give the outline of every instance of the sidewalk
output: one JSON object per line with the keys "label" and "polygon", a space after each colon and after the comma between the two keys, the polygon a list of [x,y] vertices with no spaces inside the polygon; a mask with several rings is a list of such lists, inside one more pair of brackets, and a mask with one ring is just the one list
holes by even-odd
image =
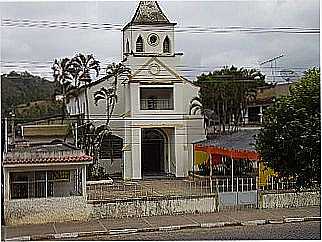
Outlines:
{"label": "sidewalk", "polygon": [[303,222],[310,220],[321,221],[321,216],[320,207],[305,207],[301,208],[273,209],[261,209],[233,210],[207,214],[191,214],[168,216],[162,216],[135,218],[111,219],[92,220],[87,222],[73,222],[57,223],[34,225],[2,226],[1,231],[1,239],[10,241],[25,240],[43,240],[56,239],[73,238],[89,236],[101,234],[118,234],[166,230],[176,230],[189,228],[233,226],[254,225],[261,225],[271,223]]}

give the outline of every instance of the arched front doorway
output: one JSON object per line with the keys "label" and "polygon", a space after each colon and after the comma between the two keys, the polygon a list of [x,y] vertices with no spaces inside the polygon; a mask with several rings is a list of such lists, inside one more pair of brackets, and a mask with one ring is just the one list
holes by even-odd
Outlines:
{"label": "arched front doorway", "polygon": [[166,139],[166,135],[164,134],[162,130],[155,128],[150,128],[148,129],[142,129],[141,155],[141,163],[142,171],[143,175],[152,175],[157,174],[164,173],[165,169],[165,162],[166,152],[165,148],[167,143]]}

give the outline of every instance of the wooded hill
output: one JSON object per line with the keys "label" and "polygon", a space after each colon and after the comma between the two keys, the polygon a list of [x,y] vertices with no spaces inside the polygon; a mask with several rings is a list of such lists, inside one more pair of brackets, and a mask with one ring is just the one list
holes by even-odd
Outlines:
{"label": "wooded hill", "polygon": [[[18,115],[18,116],[22,117],[37,118],[43,116],[54,115],[61,114],[61,105],[55,101],[55,95],[61,93],[60,90],[61,88],[59,84],[52,82],[38,76],[34,76],[27,72],[19,73],[13,71],[8,74],[1,75],[1,113],[4,117],[6,115],[14,108]],[[32,105],[33,102],[43,100],[46,104],[47,105]],[[22,107],[22,111],[20,110]]]}

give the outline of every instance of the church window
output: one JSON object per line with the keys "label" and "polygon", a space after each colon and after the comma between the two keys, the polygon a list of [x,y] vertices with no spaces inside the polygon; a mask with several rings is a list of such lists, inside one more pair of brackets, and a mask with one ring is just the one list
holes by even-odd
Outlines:
{"label": "church window", "polygon": [[129,50],[129,42],[127,38],[126,49],[126,53],[127,53],[131,52]]}
{"label": "church window", "polygon": [[157,34],[153,33],[149,35],[148,38],[148,43],[152,46],[157,46],[159,43],[159,38]]}
{"label": "church window", "polygon": [[140,36],[139,36],[136,42],[136,52],[143,52],[143,38]]}
{"label": "church window", "polygon": [[170,53],[170,41],[168,37],[167,35],[163,43],[163,52],[166,53]]}

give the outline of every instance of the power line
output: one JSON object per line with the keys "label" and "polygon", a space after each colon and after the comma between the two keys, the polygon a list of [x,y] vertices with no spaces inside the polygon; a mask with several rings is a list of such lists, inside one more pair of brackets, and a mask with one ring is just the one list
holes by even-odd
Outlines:
{"label": "power line", "polygon": [[[177,27],[174,31],[178,33],[194,33],[198,34],[205,33],[247,33],[251,34],[274,33],[301,34],[315,34],[320,33],[320,28],[294,27],[253,27],[237,26],[217,27],[209,26],[205,27],[199,26],[188,26],[186,27]],[[118,31],[122,30],[121,24],[101,23],[78,22],[58,21],[41,20],[19,19],[2,19],[1,23],[3,27],[22,27],[53,28],[59,28],[82,29],[103,30]],[[151,28],[142,27],[138,26],[131,26],[131,30],[150,31]],[[159,27],[158,31],[162,32],[171,30],[169,28],[165,28]]]}

